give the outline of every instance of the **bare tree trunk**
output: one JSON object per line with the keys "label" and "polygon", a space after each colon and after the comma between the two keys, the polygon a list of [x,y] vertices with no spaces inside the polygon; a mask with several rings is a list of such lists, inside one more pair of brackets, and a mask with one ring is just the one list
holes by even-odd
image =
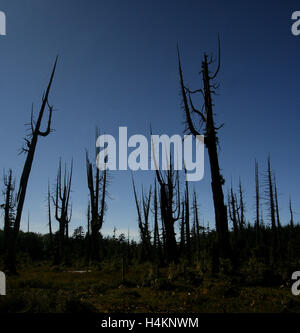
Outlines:
{"label": "bare tree trunk", "polygon": [[[218,73],[220,66],[220,44],[219,47],[219,62],[218,67],[214,75],[210,76],[209,65],[213,61],[209,61],[207,56],[205,53],[201,71],[203,82],[203,90],[199,89],[195,91],[191,91],[185,87],[183,77],[180,60],[179,51],[178,52],[179,70],[181,90],[186,118],[186,121],[191,134],[196,136],[201,134],[197,131],[193,123],[190,110],[190,105],[194,113],[201,117],[200,118],[200,128],[205,124],[205,144],[208,150],[211,174],[211,185],[214,205],[216,229],[218,237],[218,252],[221,257],[228,257],[230,253],[229,235],[228,231],[227,208],[224,203],[224,196],[222,187],[225,181],[220,172],[217,148],[218,142],[217,132],[219,128],[215,126],[213,111],[212,94],[217,87],[212,82]],[[190,95],[196,92],[200,92],[204,98],[205,113],[198,110],[194,106]],[[189,96],[189,101],[188,103],[187,92]]]}
{"label": "bare tree trunk", "polygon": [[189,197],[189,192],[188,183],[186,180],[185,204],[185,226],[186,244],[186,255],[189,262],[191,259],[191,249],[190,230],[190,216]]}
{"label": "bare tree trunk", "polygon": [[239,208],[237,206],[236,200],[234,195],[232,186],[231,185],[230,196],[228,199],[229,212],[229,216],[233,224],[234,240],[235,246],[237,246],[238,240],[239,229],[238,224],[238,212]]}
{"label": "bare tree trunk", "polygon": [[196,240],[196,251],[198,260],[200,260],[201,256],[200,249],[200,227],[198,213],[197,198],[196,193],[194,190],[193,199],[193,208],[194,220],[194,224]]}
{"label": "bare tree trunk", "polygon": [[156,170],[156,175],[158,182],[160,186],[160,198],[161,216],[165,234],[165,249],[166,259],[167,263],[178,263],[178,253],[176,237],[174,228],[174,224],[180,217],[180,212],[181,206],[180,202],[179,181],[178,172],[175,174],[173,166],[171,160],[171,155],[169,161],[170,161],[169,170],[166,171],[165,179],[159,170]]}
{"label": "bare tree trunk", "polygon": [[276,179],[275,174],[273,178],[274,183],[274,187],[275,205],[275,209],[276,217],[277,229],[276,233],[277,241],[278,244],[277,245],[278,256],[282,259],[283,254],[282,249],[282,245],[281,228],[280,218],[279,211],[278,197]]}
{"label": "bare tree trunk", "polygon": [[88,204],[87,213],[87,232],[86,236],[87,242],[87,260],[89,263],[89,261],[91,257],[91,236],[90,215],[90,203]]}
{"label": "bare tree trunk", "polygon": [[64,179],[62,183],[61,164],[61,159],[59,163],[56,186],[56,191],[55,200],[53,197],[53,201],[55,208],[55,217],[59,224],[59,238],[58,255],[56,259],[56,264],[61,264],[65,260],[70,259],[66,257],[66,252],[65,250],[67,238],[67,226],[71,220],[72,214],[72,208],[70,204],[70,196],[72,179],[73,161],[71,163],[71,167],[70,172],[68,177],[67,174],[66,167],[64,173]]}
{"label": "bare tree trunk", "polygon": [[15,273],[15,267],[12,263],[14,258],[11,257],[13,253],[11,246],[13,235],[13,224],[15,217],[15,208],[16,202],[14,196],[14,191],[15,187],[14,183],[12,179],[12,171],[10,168],[8,175],[4,175],[4,184],[6,188],[5,193],[5,204],[1,207],[4,208],[4,243],[5,263],[4,261],[5,266],[5,270],[9,273]]}
{"label": "bare tree trunk", "polygon": [[183,256],[186,254],[186,236],[185,219],[185,202],[182,202],[182,209],[180,225],[180,245],[179,247],[180,255]]}
{"label": "bare tree trunk", "polygon": [[255,161],[255,183],[256,201],[256,219],[255,223],[256,235],[256,243],[258,244],[260,240],[260,198],[259,181],[258,164],[256,160]]}
{"label": "bare tree trunk", "polygon": [[[51,122],[53,107],[49,105],[48,100],[49,95],[55,72],[57,61],[56,59],[50,79],[46,92],[42,100],[42,103],[38,118],[34,125],[33,116],[31,113],[31,134],[29,139],[25,139],[27,146],[22,149],[27,155],[24,165],[22,174],[20,179],[19,188],[17,195],[17,203],[16,216],[14,222],[13,230],[10,245],[10,273],[14,274],[17,272],[16,263],[16,253],[17,239],[20,227],[21,220],[23,208],[24,203],[26,194],[27,186],[33,162],[35,151],[39,136],[45,137],[49,135],[51,131]],[[48,123],[46,131],[42,132],[40,129],[46,105],[49,109],[49,114]]]}
{"label": "bare tree trunk", "polygon": [[[91,240],[91,256],[92,260],[99,261],[99,244],[100,238],[99,232],[101,229],[104,221],[104,217],[106,209],[107,182],[107,169],[103,170],[102,174],[100,174],[100,170],[96,167],[95,176],[95,180],[93,174],[93,165],[90,163],[87,152],[86,155],[86,161],[87,177],[90,199],[90,210]],[[96,129],[96,137],[99,135],[99,131],[100,130]],[[99,147],[96,150],[96,156],[99,151]],[[99,195],[101,190],[101,196]]]}
{"label": "bare tree trunk", "polygon": [[267,189],[269,205],[270,216],[271,220],[272,234],[272,257],[274,261],[277,259],[278,255],[278,237],[276,225],[275,209],[274,194],[274,187],[273,183],[272,176],[270,161],[270,157],[269,155],[268,160],[267,182],[268,189]]}
{"label": "bare tree trunk", "polygon": [[276,178],[274,174],[274,187],[275,203],[276,219],[277,224],[277,228],[281,228],[280,218],[279,211],[278,197],[277,190]]}
{"label": "bare tree trunk", "polygon": [[241,180],[239,180],[239,191],[240,207],[240,216],[239,227],[241,231],[245,226],[245,207],[244,203],[243,192],[242,187]]}
{"label": "bare tree trunk", "polygon": [[53,254],[54,247],[53,244],[53,237],[52,228],[51,211],[51,202],[50,185],[48,181],[48,194],[47,198],[48,204],[48,221],[49,231],[50,249],[50,253]]}
{"label": "bare tree trunk", "polygon": [[155,257],[156,263],[161,262],[162,258],[162,249],[161,245],[159,229],[158,220],[158,208],[157,189],[157,184],[155,179],[154,190],[154,208],[153,206],[154,212],[154,243]]}
{"label": "bare tree trunk", "polygon": [[290,226],[293,230],[294,226],[294,222],[293,213],[292,207],[291,198],[289,198],[289,203],[290,219]]}
{"label": "bare tree trunk", "polygon": [[268,175],[267,173],[268,181],[268,194],[269,206],[271,221],[272,230],[275,232],[276,232],[276,226],[275,211],[274,194],[272,176],[270,162],[270,157],[268,157]]}
{"label": "bare tree trunk", "polygon": [[[152,256],[151,245],[151,240],[149,228],[149,216],[152,191],[151,186],[148,195],[144,195],[144,193],[142,193],[142,203],[140,203],[137,197],[136,189],[135,186],[133,178],[132,179],[134,194],[136,205],[138,216],[138,224],[140,232],[140,235],[142,243],[142,254],[141,259],[142,261],[147,260],[151,260]],[[142,217],[142,213],[143,211],[143,215]]]}

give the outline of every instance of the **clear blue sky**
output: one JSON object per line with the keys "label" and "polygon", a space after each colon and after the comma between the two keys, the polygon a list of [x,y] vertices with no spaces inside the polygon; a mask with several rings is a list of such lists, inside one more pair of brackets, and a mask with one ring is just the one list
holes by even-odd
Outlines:
{"label": "clear blue sky", "polygon": [[[17,156],[25,131],[24,124],[29,121],[32,101],[37,112],[56,54],[60,56],[50,100],[57,110],[53,117],[54,132],[48,138],[40,138],[29,183],[21,228],[26,229],[28,208],[31,216],[31,231],[47,232],[46,192],[48,179],[54,184],[59,156],[68,163],[74,157],[73,216],[70,229],[86,224],[86,209],[88,198],[85,168],[85,148],[94,153],[94,130],[96,125],[103,131],[117,136],[118,126],[127,126],[130,134],[148,134],[150,122],[155,133],[180,134],[183,130],[176,49],[177,41],[180,46],[185,79],[190,88],[199,88],[201,84],[199,73],[203,53],[217,51],[217,34],[220,33],[222,46],[222,65],[218,80],[222,83],[214,103],[217,121],[226,125],[220,132],[220,163],[227,182],[224,188],[225,194],[231,179],[236,188],[240,175],[246,192],[247,220],[254,218],[254,158],[258,160],[261,173],[265,171],[267,155],[271,154],[272,166],[276,173],[279,189],[279,201],[283,221],[288,220],[288,198],[291,193],[296,213],[300,202],[299,143],[300,99],[299,88],[300,66],[300,38],[291,34],[291,12],[300,9],[300,1],[257,1],[129,0],[110,1],[94,0],[26,0],[3,0],[0,5],[7,17],[7,36],[0,36],[0,132],[1,170],[12,168],[18,182],[25,156]],[[110,199],[103,232],[111,233],[114,227],[126,233],[129,227],[132,235],[137,234],[136,213],[129,172],[111,172]],[[209,169],[206,157],[204,180],[194,184],[199,197],[201,219],[213,221],[213,211]],[[154,174],[149,171],[134,174],[139,189],[152,181]],[[54,228],[58,223],[53,220]]]}

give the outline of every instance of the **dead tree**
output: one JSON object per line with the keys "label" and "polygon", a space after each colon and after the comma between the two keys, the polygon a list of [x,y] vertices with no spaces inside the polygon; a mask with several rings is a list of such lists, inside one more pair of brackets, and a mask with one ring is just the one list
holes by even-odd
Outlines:
{"label": "dead tree", "polygon": [[[183,105],[186,118],[187,128],[192,135],[197,136],[203,134],[205,145],[208,151],[211,174],[211,184],[213,196],[216,228],[218,239],[218,252],[221,257],[228,257],[230,250],[227,214],[227,208],[224,202],[224,196],[222,187],[225,181],[220,171],[217,146],[218,146],[218,131],[222,126],[216,128],[213,111],[213,103],[212,96],[218,86],[212,83],[219,71],[220,67],[220,42],[219,44],[219,60],[217,70],[212,76],[209,70],[209,65],[212,63],[212,59],[208,60],[207,54],[204,54],[204,59],[202,62],[202,71],[203,89],[199,89],[192,91],[185,87],[183,76],[180,59],[179,50],[178,51],[178,57],[181,93],[183,100]],[[201,93],[204,99],[204,112],[195,108],[191,96],[193,93]],[[200,117],[200,123],[199,130],[197,130],[192,117],[192,113]],[[202,132],[203,127],[204,127],[204,131]]]}
{"label": "dead tree", "polygon": [[185,220],[184,218],[185,224],[185,229],[186,247],[186,255],[189,262],[191,259],[191,246],[190,227],[190,216],[189,197],[189,193],[188,182],[186,181],[185,199],[184,204],[185,202]]}
{"label": "dead tree", "polygon": [[277,190],[276,178],[274,174],[273,180],[274,184],[274,189],[275,203],[275,207],[276,217],[277,227],[278,229],[281,228],[280,218],[279,211],[278,197]]}
{"label": "dead tree", "polygon": [[283,253],[282,248],[282,241],[281,226],[279,211],[278,196],[277,190],[277,186],[275,174],[274,173],[273,180],[274,184],[275,210],[276,214],[277,232],[276,231],[277,235],[276,234],[278,245],[277,244],[278,249],[278,253],[282,260]]}
{"label": "dead tree", "polygon": [[[90,214],[91,248],[91,256],[92,260],[99,260],[99,233],[102,227],[104,221],[104,217],[106,210],[107,183],[107,171],[105,167],[101,174],[99,168],[96,168],[94,177],[93,170],[93,166],[88,157],[88,153],[86,153],[86,161],[87,179],[89,191],[90,203]],[[97,149],[96,152],[97,155]]]}
{"label": "dead tree", "polygon": [[270,161],[270,155],[268,158],[267,181],[267,196],[269,208],[269,212],[271,220],[271,226],[273,231],[276,232],[276,224],[275,211],[274,192],[274,188],[272,176]]}
{"label": "dead tree", "polygon": [[294,222],[293,213],[292,207],[291,196],[289,199],[289,203],[290,219],[290,226],[293,230],[294,226]]}
{"label": "dead tree", "polygon": [[87,212],[87,231],[86,235],[87,245],[87,261],[88,263],[91,257],[91,228],[90,207],[90,202],[88,203]]}
{"label": "dead tree", "polygon": [[184,256],[186,247],[186,236],[185,219],[185,203],[184,201],[181,203],[182,207],[182,211],[180,221],[180,243],[179,248],[181,257],[182,256]]}
{"label": "dead tree", "polygon": [[270,157],[271,156],[268,156],[267,169],[266,186],[267,202],[269,210],[269,214],[271,222],[272,237],[271,252],[272,250],[271,255],[273,261],[276,261],[277,258],[279,253],[278,240],[278,232],[276,224],[276,211],[274,195],[274,186],[271,168]]}
{"label": "dead tree", "polygon": [[255,222],[256,236],[256,241],[257,245],[259,243],[260,235],[260,195],[259,182],[258,163],[255,159],[255,191],[256,209],[256,218]]}
{"label": "dead tree", "polygon": [[157,183],[155,178],[154,189],[153,209],[154,221],[154,238],[153,243],[155,254],[155,259],[157,262],[161,262],[162,258],[162,248],[161,244],[159,228],[158,219],[158,206],[157,187]]}
{"label": "dead tree", "polygon": [[48,193],[47,197],[48,211],[48,221],[49,233],[50,249],[50,253],[53,254],[53,248],[54,250],[53,241],[52,225],[51,212],[51,202],[50,185],[48,181]]}
{"label": "dead tree", "polygon": [[239,209],[240,213],[239,218],[239,229],[242,230],[245,226],[245,206],[244,202],[242,186],[240,178],[239,180]]}
{"label": "dead tree", "polygon": [[239,228],[238,223],[238,214],[239,208],[237,205],[236,198],[233,191],[232,185],[231,184],[230,194],[228,194],[228,199],[229,215],[231,222],[232,220],[233,225],[234,239],[235,245],[237,245],[238,239]]}
{"label": "dead tree", "polygon": [[196,248],[197,258],[199,261],[201,256],[200,249],[200,231],[199,216],[198,211],[197,198],[195,190],[194,189],[193,196],[193,226],[195,242]]}
{"label": "dead tree", "polygon": [[175,173],[171,159],[170,155],[169,170],[166,171],[164,176],[156,167],[156,175],[158,183],[160,187],[160,200],[161,216],[163,227],[165,239],[165,249],[166,259],[167,263],[178,263],[178,253],[176,237],[174,226],[175,222],[179,220],[181,207],[180,201],[179,180],[178,171]]}
{"label": "dead tree", "polygon": [[14,271],[15,267],[10,265],[14,259],[10,257],[13,252],[11,248],[11,243],[13,235],[13,226],[15,219],[15,215],[16,199],[14,193],[15,188],[15,184],[12,178],[12,171],[10,168],[8,175],[4,175],[4,181],[5,189],[3,193],[5,197],[5,203],[0,207],[4,209],[4,238],[5,268],[9,273]]}
{"label": "dead tree", "polygon": [[[22,214],[26,193],[27,187],[32,166],[34,158],[36,148],[39,137],[45,137],[49,135],[51,131],[51,123],[53,107],[49,103],[48,99],[56,68],[57,58],[56,58],[55,62],[49,82],[45,93],[42,99],[42,102],[38,117],[36,122],[34,122],[33,117],[33,112],[31,112],[30,132],[29,136],[25,140],[26,145],[22,148],[22,152],[26,153],[26,158],[20,180],[19,187],[17,194],[16,201],[16,214],[13,225],[13,229],[12,236],[10,242],[9,253],[10,251],[9,258],[10,262],[9,265],[9,269],[12,274],[16,273],[16,254],[17,238],[19,233]],[[41,127],[44,114],[44,112],[47,106],[49,110],[49,114],[47,128],[45,131],[41,131]]]}
{"label": "dead tree", "polygon": [[151,185],[148,194],[144,195],[143,191],[142,194],[142,200],[141,202],[138,200],[135,186],[133,178],[132,177],[132,182],[133,186],[135,201],[137,210],[138,218],[138,224],[140,232],[140,235],[142,243],[142,254],[141,259],[144,260],[151,260],[152,256],[151,245],[151,236],[149,228],[149,216],[151,200],[152,192]]}
{"label": "dead tree", "polygon": [[63,181],[62,178],[61,163],[60,159],[59,164],[56,184],[55,199],[53,196],[53,203],[55,207],[55,217],[59,224],[59,238],[58,251],[56,261],[57,264],[61,264],[64,260],[69,258],[65,258],[65,249],[68,229],[68,225],[71,220],[72,214],[72,208],[70,202],[70,196],[72,179],[73,161],[71,162],[71,166],[70,171],[68,176],[67,171],[65,166]]}

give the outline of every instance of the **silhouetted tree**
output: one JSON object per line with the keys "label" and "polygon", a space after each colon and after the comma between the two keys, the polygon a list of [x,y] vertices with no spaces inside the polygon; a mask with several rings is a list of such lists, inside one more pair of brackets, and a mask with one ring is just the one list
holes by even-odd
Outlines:
{"label": "silhouetted tree", "polygon": [[274,187],[272,177],[271,167],[270,160],[270,155],[268,158],[267,166],[268,164],[267,173],[267,197],[271,222],[271,227],[275,234],[276,231],[276,224],[275,211],[274,192]]}
{"label": "silhouetted tree", "polygon": [[276,224],[276,217],[274,189],[273,177],[271,176],[273,175],[271,169],[270,156],[268,156],[267,169],[267,181],[266,185],[267,185],[266,191],[267,197],[267,203],[269,211],[269,214],[271,222],[272,235],[271,254],[272,260],[274,261],[277,259],[278,255],[279,248],[278,247],[278,234]]}
{"label": "silhouetted tree", "polygon": [[194,241],[196,246],[195,247],[196,251],[197,259],[200,260],[201,253],[200,252],[200,228],[199,217],[197,201],[197,196],[195,191],[194,189],[193,196],[193,231],[194,237],[193,235]]}
{"label": "silhouetted tree", "polygon": [[180,221],[180,253],[183,257],[184,256],[186,251],[185,252],[186,244],[186,236],[185,219],[185,203],[184,201],[180,204],[182,205],[182,209]]}
{"label": "silhouetted tree", "polygon": [[294,227],[294,223],[293,212],[292,207],[291,196],[289,199],[289,203],[290,219],[290,225],[293,230]]}
{"label": "silhouetted tree", "polygon": [[278,197],[277,190],[276,178],[274,174],[273,180],[274,184],[274,188],[275,204],[276,220],[277,224],[277,228],[281,228],[280,218],[279,211]]}
{"label": "silhouetted tree", "polygon": [[169,166],[169,170],[165,171],[165,176],[157,167],[156,174],[157,180],[160,187],[160,199],[161,217],[163,226],[163,230],[165,239],[165,249],[166,259],[168,263],[174,262],[175,264],[178,260],[178,252],[177,245],[176,236],[174,228],[174,223],[179,220],[181,207],[180,201],[179,180],[178,172],[179,171],[175,172],[170,155]]}
{"label": "silhouetted tree", "polygon": [[[179,72],[180,78],[181,93],[183,100],[183,104],[186,118],[186,122],[190,133],[195,136],[203,134],[205,138],[204,141],[208,151],[211,174],[211,183],[214,205],[216,229],[218,237],[218,244],[219,249],[217,251],[221,257],[228,257],[230,250],[227,214],[227,208],[224,203],[224,196],[222,187],[225,181],[220,172],[217,147],[219,142],[217,134],[221,126],[216,128],[213,111],[213,107],[212,94],[214,94],[217,86],[211,82],[216,78],[220,68],[220,42],[219,45],[219,60],[217,70],[212,76],[209,70],[209,66],[212,62],[212,59],[208,60],[207,54],[204,54],[204,59],[202,62],[202,69],[201,71],[203,83],[203,89],[199,89],[192,91],[185,87],[183,76],[180,59],[179,50],[178,51]],[[192,101],[191,94],[199,92],[204,97],[204,112],[195,108]],[[200,130],[197,131],[193,121],[191,112],[192,112],[200,117]],[[204,133],[200,133],[203,126],[204,128]]]}
{"label": "silhouetted tree", "polygon": [[[95,174],[95,178],[93,175],[93,166],[88,157],[88,153],[86,153],[86,160],[87,178],[89,191],[90,201],[90,216],[91,238],[91,256],[93,260],[99,260],[99,232],[101,229],[104,221],[104,217],[106,209],[107,183],[107,171],[105,167],[101,174],[99,168],[96,167]],[[96,156],[99,151],[99,148],[96,149]],[[95,134],[98,136],[99,132]]]}
{"label": "silhouetted tree", "polygon": [[5,189],[3,193],[5,197],[5,203],[0,206],[4,209],[4,240],[5,262],[5,269],[9,272],[15,272],[15,266],[10,266],[13,262],[14,258],[9,257],[13,254],[13,249],[10,249],[13,236],[13,227],[15,219],[15,215],[16,199],[14,193],[15,188],[15,184],[12,178],[12,171],[10,168],[8,175],[4,175],[4,183]]}
{"label": "silhouetted tree", "polygon": [[86,235],[87,243],[87,261],[89,262],[91,255],[91,234],[90,217],[90,202],[88,203],[87,212],[87,231]]}
{"label": "silhouetted tree", "polygon": [[56,187],[55,198],[53,198],[53,202],[55,207],[55,217],[59,224],[59,238],[58,251],[56,259],[56,263],[61,264],[63,260],[70,259],[65,257],[65,249],[66,241],[68,238],[68,225],[71,220],[72,214],[72,208],[70,202],[70,196],[72,179],[73,161],[71,162],[71,166],[69,175],[67,175],[67,171],[65,166],[63,181],[62,182],[61,161],[60,159],[59,164],[57,178],[56,183]]}
{"label": "silhouetted tree", "polygon": [[[25,138],[26,146],[22,148],[22,152],[26,153],[26,158],[20,180],[19,187],[17,194],[16,201],[16,213],[13,225],[13,232],[11,233],[9,251],[9,266],[8,268],[11,274],[15,274],[17,272],[16,261],[16,253],[17,239],[20,228],[22,213],[26,194],[27,186],[34,158],[37,143],[40,136],[45,137],[49,135],[51,131],[51,123],[53,107],[49,103],[48,99],[56,68],[57,58],[56,58],[48,86],[44,95],[42,99],[42,103],[38,117],[36,122],[34,122],[33,117],[33,112],[31,112],[30,133],[28,137],[29,138]],[[48,106],[49,112],[49,116],[48,121],[47,128],[44,132],[40,130],[46,106]]]}
{"label": "silhouetted tree", "polygon": [[256,218],[255,222],[256,236],[256,242],[258,245],[260,238],[260,197],[259,178],[258,166],[258,163],[255,159],[255,191],[256,209]]}
{"label": "silhouetted tree", "polygon": [[239,228],[238,225],[238,211],[239,209],[237,205],[236,198],[233,191],[232,184],[231,186],[230,193],[228,196],[228,202],[229,212],[229,216],[233,224],[233,229],[235,246],[236,244],[237,246]]}
{"label": "silhouetted tree", "polygon": [[239,229],[242,230],[245,226],[246,222],[245,221],[245,206],[244,202],[243,191],[241,181],[241,179],[239,179],[239,213],[240,211],[239,220]]}
{"label": "silhouetted tree", "polygon": [[189,192],[188,181],[186,181],[185,184],[186,184],[185,195],[185,217],[184,222],[185,220],[185,229],[186,247],[186,255],[189,262],[191,259],[191,246],[190,227],[190,216],[189,197]]}
{"label": "silhouetted tree", "polygon": [[155,254],[155,258],[158,263],[158,261],[161,262],[162,260],[162,247],[160,237],[159,227],[158,220],[158,207],[157,188],[157,183],[155,178],[154,187],[153,211],[154,217],[154,240],[153,242]]}
{"label": "silhouetted tree", "polygon": [[48,181],[48,193],[47,197],[48,213],[48,223],[49,231],[50,249],[50,253],[53,254],[54,245],[53,242],[52,224],[51,213],[51,202],[50,185]]}
{"label": "silhouetted tree", "polygon": [[152,192],[151,186],[148,193],[145,196],[142,190],[142,199],[141,204],[139,200],[138,200],[135,186],[133,178],[132,177],[132,181],[136,206],[138,215],[138,224],[140,232],[140,235],[142,243],[142,260],[151,260],[152,255],[151,242],[151,236],[149,228],[149,216],[150,208]]}

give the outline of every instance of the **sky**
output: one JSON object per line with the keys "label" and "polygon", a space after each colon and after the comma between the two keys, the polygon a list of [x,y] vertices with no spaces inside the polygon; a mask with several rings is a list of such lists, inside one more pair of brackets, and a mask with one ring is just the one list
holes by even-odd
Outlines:
{"label": "sky", "polygon": [[[48,180],[54,185],[59,158],[68,165],[74,160],[72,192],[73,217],[69,227],[71,231],[81,225],[85,227],[88,196],[85,165],[85,148],[93,157],[95,148],[95,127],[99,125],[100,131],[117,136],[119,126],[128,127],[128,135],[141,134],[149,136],[150,123],[154,134],[183,134],[184,127],[181,103],[176,46],[179,45],[185,82],[192,89],[200,89],[202,82],[199,73],[204,52],[217,55],[217,37],[219,32],[221,41],[221,68],[217,80],[221,84],[213,103],[217,122],[225,126],[219,131],[220,145],[220,164],[226,181],[224,188],[225,195],[231,183],[236,190],[240,176],[245,192],[247,220],[254,221],[254,160],[258,159],[260,175],[265,175],[268,153],[278,182],[279,204],[283,225],[289,221],[288,200],[292,197],[296,221],[300,220],[298,205],[300,201],[299,146],[300,97],[299,90],[300,64],[300,37],[291,33],[291,14],[300,8],[298,1],[267,1],[135,0],[58,0],[5,0],[0,2],[0,10],[6,13],[7,36],[0,36],[0,127],[1,175],[11,167],[18,184],[25,157],[17,154],[23,143],[32,103],[37,116],[43,92],[46,88],[56,55],[60,55],[49,100],[54,106],[53,124],[54,132],[49,136],[39,140],[27,191],[21,229],[27,230],[27,216],[29,210],[31,231],[47,233],[46,201]],[[110,171],[108,209],[102,231],[107,236],[116,227],[117,233],[130,231],[131,237],[138,237],[137,216],[129,171]],[[213,226],[214,219],[208,159],[205,153],[205,174],[203,180],[189,185],[198,192],[200,220]],[[146,189],[154,178],[154,171],[137,171],[133,175],[140,194],[142,184]],[[57,230],[58,224],[53,217],[53,228]],[[267,212],[265,208],[265,219],[267,223]],[[3,176],[0,183],[3,189]]]}

